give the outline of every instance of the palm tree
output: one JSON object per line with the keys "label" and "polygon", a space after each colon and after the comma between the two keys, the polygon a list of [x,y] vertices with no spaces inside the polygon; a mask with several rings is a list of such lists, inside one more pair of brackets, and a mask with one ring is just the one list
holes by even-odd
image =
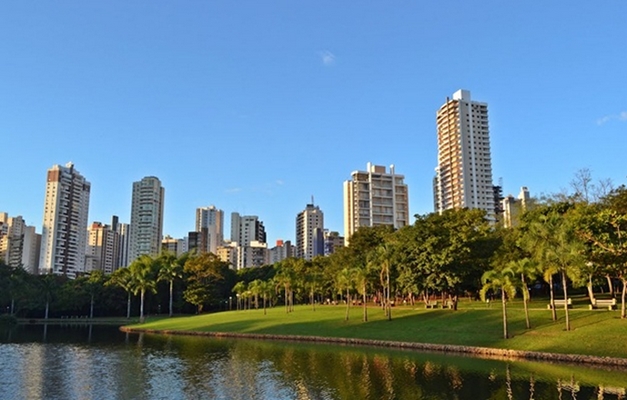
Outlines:
{"label": "palm tree", "polygon": [[349,268],[344,268],[338,272],[337,281],[336,279],[338,292],[341,293],[345,291],[346,295],[346,309],[345,320],[349,320],[349,312],[351,299],[350,298],[350,291],[353,287],[353,270]]}
{"label": "palm tree", "polygon": [[362,296],[363,318],[364,323],[368,321],[367,304],[367,287],[370,277],[369,271],[365,268],[356,268],[354,271],[354,276],[357,292]]}
{"label": "palm tree", "polygon": [[182,278],[183,274],[183,266],[185,261],[185,257],[178,257],[174,254],[170,252],[163,252],[157,260],[159,266],[158,281],[167,281],[169,284],[169,317],[173,317],[173,286],[176,279]]}
{"label": "palm tree", "polygon": [[128,267],[131,272],[133,292],[135,295],[140,294],[140,323],[144,322],[144,301],[146,290],[156,294],[156,282],[154,277],[155,265],[155,261],[151,256],[143,255],[137,259]]}
{"label": "palm tree", "polygon": [[241,281],[236,283],[232,289],[232,291],[236,293],[237,301],[237,310],[243,309],[243,307],[241,307],[240,301],[242,301],[244,292],[247,290],[247,286],[245,282]]}
{"label": "palm tree", "polygon": [[58,283],[55,275],[51,274],[47,274],[40,278],[39,283],[39,287],[45,299],[45,310],[44,319],[48,319],[49,315],[49,308],[52,297],[57,291],[58,287]]}
{"label": "palm tree", "polygon": [[539,271],[538,265],[530,259],[525,257],[525,258],[515,261],[511,261],[506,266],[519,275],[523,297],[523,302],[527,329],[531,329],[528,306],[530,297],[529,290],[527,283],[527,279],[531,280],[535,278]]}
{"label": "palm tree", "polygon": [[391,310],[391,294],[390,277],[393,266],[394,249],[393,246],[388,243],[383,243],[378,246],[371,255],[369,262],[370,267],[379,271],[380,282],[383,289],[383,302],[385,313],[389,321],[392,319]]}
{"label": "palm tree", "polygon": [[502,270],[494,270],[486,271],[482,277],[482,282],[483,286],[479,293],[483,302],[486,300],[486,295],[489,290],[495,291],[500,290],[501,292],[502,304],[503,322],[504,338],[507,339],[509,337],[508,332],[507,317],[506,304],[507,298],[513,298],[515,294],[515,285],[513,281],[515,275],[513,270],[510,268],[506,268]]}
{"label": "palm tree", "polygon": [[131,275],[131,271],[126,267],[118,269],[111,274],[108,281],[104,285],[112,285],[117,286],[124,290],[127,294],[127,314],[126,318],[130,320],[131,304],[131,295],[133,291],[133,279]]}
{"label": "palm tree", "polygon": [[85,281],[87,290],[90,295],[90,319],[93,319],[94,309],[94,303],[95,297],[101,290],[103,286],[104,282],[104,273],[100,270],[93,270],[90,274],[87,280]]}

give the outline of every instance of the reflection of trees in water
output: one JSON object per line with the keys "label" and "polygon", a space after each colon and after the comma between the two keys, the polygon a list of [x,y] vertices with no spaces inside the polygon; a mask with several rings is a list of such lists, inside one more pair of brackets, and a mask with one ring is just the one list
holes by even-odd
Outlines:
{"label": "reflection of trees in water", "polygon": [[[538,379],[535,372],[516,372],[515,364],[464,359],[450,361],[445,357],[432,357],[412,353],[391,355],[384,352],[321,345],[293,344],[240,340],[213,340],[205,338],[173,338],[157,343],[147,335],[144,346],[157,347],[167,353],[174,352],[179,360],[180,378],[185,382],[183,391],[190,399],[199,394],[211,397],[228,398],[243,393],[249,398],[270,398],[325,399],[419,399],[428,398],[461,399],[479,398],[490,399],[605,399],[598,388],[578,385],[575,379]],[[484,365],[477,369],[476,363]]]}

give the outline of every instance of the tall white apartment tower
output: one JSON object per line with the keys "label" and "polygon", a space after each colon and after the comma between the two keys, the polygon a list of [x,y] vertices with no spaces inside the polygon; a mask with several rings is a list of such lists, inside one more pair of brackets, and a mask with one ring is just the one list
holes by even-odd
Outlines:
{"label": "tall white apartment tower", "polygon": [[74,278],[85,270],[85,253],[87,241],[87,228],[90,192],[90,184],[74,167],[73,163],[69,163],[64,166],[54,165],[47,173],[47,183],[46,187],[39,267],[40,274],[54,273]]}
{"label": "tall white apartment tower", "polygon": [[307,204],[305,209],[296,216],[296,257],[311,261],[316,255],[324,255],[324,217],[323,213],[318,206],[314,206],[313,201],[312,204]]}
{"label": "tall white apartment tower", "polygon": [[346,243],[359,227],[369,227],[383,225],[388,225],[398,229],[409,224],[408,188],[404,181],[404,176],[396,173],[394,166],[390,166],[389,173],[384,166],[379,166],[368,163],[366,171],[355,171],[351,173],[352,179],[344,182],[344,234]]}
{"label": "tall white apartment tower", "polygon": [[129,246],[129,253],[128,262],[131,263],[142,255],[150,255],[152,256],[160,254],[163,226],[164,195],[165,190],[161,185],[160,180],[154,176],[145,177],[140,181],[133,183]]}
{"label": "tall white apartment tower", "polygon": [[231,212],[231,241],[236,242],[239,246],[244,247],[249,246],[252,241],[256,241],[260,243],[266,243],[266,234],[263,222],[259,220],[258,216],[242,216],[236,212]]}
{"label": "tall white apartment tower", "polygon": [[206,242],[207,240],[207,250],[213,254],[217,254],[217,248],[222,246],[224,240],[223,236],[224,228],[223,229],[224,221],[224,211],[219,209],[212,205],[211,206],[198,208],[196,210],[196,232],[200,232],[207,235]]}
{"label": "tall white apartment tower", "polygon": [[466,90],[458,90],[437,112],[438,162],[434,184],[434,203],[437,213],[449,209],[466,208],[486,210],[488,219],[495,221],[495,210],[489,134],[488,113],[487,104],[471,100],[470,92]]}

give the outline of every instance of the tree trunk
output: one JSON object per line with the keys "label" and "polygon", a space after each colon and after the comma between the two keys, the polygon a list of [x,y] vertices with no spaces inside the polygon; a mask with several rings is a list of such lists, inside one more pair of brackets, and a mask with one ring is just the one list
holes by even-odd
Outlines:
{"label": "tree trunk", "polygon": [[526,327],[527,329],[531,329],[529,314],[528,304],[529,300],[529,291],[526,282],[524,274],[521,274],[522,290],[524,291],[523,296],[523,302],[525,317],[526,323]]}
{"label": "tree trunk", "polygon": [[173,315],[173,280],[170,280],[169,293],[169,317],[172,317]]}
{"label": "tree trunk", "polygon": [[127,314],[126,318],[129,319],[130,319],[131,307],[131,292],[128,292],[127,301]]}
{"label": "tree trunk", "polygon": [[508,340],[508,331],[507,318],[506,303],[506,299],[505,290],[501,289],[502,295],[502,306],[503,320],[504,338]]}
{"label": "tree trunk", "polygon": [[387,314],[388,320],[392,319],[391,311],[390,294],[390,272],[388,268],[386,271],[386,298],[387,296],[386,306],[388,311]]}
{"label": "tree trunk", "polygon": [[594,296],[592,280],[592,275],[589,275],[588,279],[587,288],[588,293],[591,303],[594,303]]}
{"label": "tree trunk", "polygon": [[613,285],[611,276],[609,274],[605,276],[607,277],[606,278],[608,283],[609,292],[613,298],[615,296]]}
{"label": "tree trunk", "polygon": [[367,301],[366,292],[366,288],[364,284],[363,291],[362,299],[363,303],[363,321],[366,322],[368,321],[367,310],[367,304],[366,299]]}
{"label": "tree trunk", "polygon": [[567,286],[566,272],[562,270],[562,281],[564,297],[564,306],[565,316],[566,330],[570,332],[570,325],[568,307],[568,303],[567,298],[568,300],[567,291]]}
{"label": "tree trunk", "polygon": [[350,298],[349,290],[347,287],[346,304],[346,311],[345,320],[347,321],[349,320],[349,316]]}
{"label": "tree trunk", "polygon": [[140,295],[140,323],[144,323],[144,294],[145,292],[142,288]]}
{"label": "tree trunk", "polygon": [[266,315],[266,295],[263,295],[263,307],[264,315]]}
{"label": "tree trunk", "polygon": [[10,315],[14,315],[14,311],[15,299],[13,298],[11,298],[11,304],[10,311]]}
{"label": "tree trunk", "polygon": [[555,321],[557,320],[557,315],[555,307],[554,297],[553,282],[553,277],[552,274],[549,280],[550,292],[550,303],[552,315],[552,320]]}
{"label": "tree trunk", "polygon": [[94,303],[94,296],[95,295],[91,294],[90,307],[90,319],[93,319]]}
{"label": "tree trunk", "polygon": [[621,298],[621,319],[625,319],[627,317],[626,310],[626,306],[625,302],[627,290],[627,279],[623,278],[622,280],[623,284],[623,288]]}
{"label": "tree trunk", "polygon": [[49,310],[49,301],[47,298],[46,302],[45,311],[45,315],[44,319],[48,320]]}

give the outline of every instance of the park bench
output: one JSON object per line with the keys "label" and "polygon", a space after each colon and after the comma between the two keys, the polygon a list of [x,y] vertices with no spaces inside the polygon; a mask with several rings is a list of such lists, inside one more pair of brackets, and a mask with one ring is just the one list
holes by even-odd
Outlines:
{"label": "park bench", "polygon": [[443,303],[442,308],[447,309],[454,309],[454,301],[452,300],[447,300]]}
{"label": "park bench", "polygon": [[592,303],[589,307],[592,311],[592,309],[601,308],[608,308],[609,310],[613,310],[616,305],[616,300],[615,298],[613,299],[592,299]]}
{"label": "park bench", "polygon": [[[565,304],[565,302],[568,308],[572,308],[572,299],[570,298],[566,299],[568,300],[560,299],[556,299],[554,300],[554,304],[556,308],[560,307],[563,308]],[[547,309],[551,309],[551,304],[550,302],[547,306]]]}
{"label": "park bench", "polygon": [[439,302],[437,301],[427,301],[426,303],[425,301],[425,306],[428,310],[430,308],[434,309],[438,307]]}

